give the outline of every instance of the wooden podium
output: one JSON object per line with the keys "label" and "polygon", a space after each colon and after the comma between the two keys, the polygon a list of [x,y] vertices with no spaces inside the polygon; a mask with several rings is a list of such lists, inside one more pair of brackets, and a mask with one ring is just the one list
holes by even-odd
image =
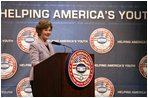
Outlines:
{"label": "wooden podium", "polygon": [[[94,97],[94,76],[91,81],[90,84],[85,87],[81,88],[74,85],[68,77],[66,70],[66,66],[67,60],[70,54],[71,53],[57,53],[55,54],[49,58],[40,63],[36,66],[34,68],[34,87],[33,85],[34,91],[34,97]],[[94,62],[94,55],[92,54],[91,56]]]}

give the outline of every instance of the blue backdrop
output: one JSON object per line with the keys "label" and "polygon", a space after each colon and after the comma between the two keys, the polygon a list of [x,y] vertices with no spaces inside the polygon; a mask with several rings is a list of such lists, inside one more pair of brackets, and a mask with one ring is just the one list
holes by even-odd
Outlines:
{"label": "blue backdrop", "polygon": [[[101,79],[101,77],[108,79],[113,85],[114,89],[108,88],[112,85],[106,83],[108,87],[104,86],[107,90],[102,93],[96,89],[96,96],[109,96],[106,92],[114,92],[110,96],[118,97],[123,96],[121,97],[127,96],[131,97],[138,96],[147,96],[147,74],[144,68],[147,67],[146,57],[147,53],[147,15],[147,2],[119,2],[83,1],[71,2],[69,1],[31,2],[28,1],[24,2],[23,1],[11,2],[2,1],[1,4],[1,54],[1,74],[2,78],[1,83],[1,96],[4,97],[28,96],[32,96],[28,78],[29,76],[31,67],[29,54],[22,48],[23,46],[27,48],[31,42],[35,41],[28,38],[28,44],[26,39],[28,35],[35,34],[33,30],[40,19],[45,19],[51,21],[53,24],[53,30],[51,35],[48,41],[56,40],[57,41],[70,46],[75,50],[79,49],[83,49],[90,53],[95,54],[95,60],[94,64],[95,68],[95,79]],[[94,30],[95,30],[100,28],[104,28],[110,31],[114,37],[114,44],[111,50],[105,53],[100,53],[94,50],[91,46],[90,41],[90,37]],[[61,46],[57,46],[53,45],[55,52],[64,52],[64,48]],[[70,14],[66,14],[63,18],[62,16],[62,11]],[[99,83],[105,83],[105,79],[100,81]],[[18,39],[20,33],[22,40]],[[71,52],[71,50],[67,48],[67,52]],[[86,15],[79,17],[82,13]],[[17,40],[22,42],[22,44],[18,43]],[[14,59],[15,59],[17,64],[16,65]],[[7,74],[11,74],[8,77]],[[141,65],[140,60],[142,63]],[[97,87],[97,85],[94,86]]]}

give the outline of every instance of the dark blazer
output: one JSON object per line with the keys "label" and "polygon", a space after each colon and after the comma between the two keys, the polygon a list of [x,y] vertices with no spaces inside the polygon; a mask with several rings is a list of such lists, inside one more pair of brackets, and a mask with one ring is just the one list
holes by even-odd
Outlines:
{"label": "dark blazer", "polygon": [[30,44],[30,46],[29,50],[31,62],[32,68],[30,72],[30,80],[33,80],[33,67],[35,66],[42,61],[46,59],[54,54],[54,51],[52,45],[48,43],[49,51],[47,48],[44,44],[40,39],[39,37],[39,39]]}

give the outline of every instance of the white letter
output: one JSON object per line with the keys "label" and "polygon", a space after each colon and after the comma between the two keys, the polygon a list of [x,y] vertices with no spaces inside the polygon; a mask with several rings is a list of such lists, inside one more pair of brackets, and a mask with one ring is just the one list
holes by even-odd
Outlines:
{"label": "white letter", "polygon": [[81,17],[85,19],[85,11],[83,10],[79,10],[79,19],[81,19]]}
{"label": "white letter", "polygon": [[42,13],[42,17],[45,18],[49,18],[49,10],[43,10]]}
{"label": "white letter", "polygon": [[66,14],[65,11],[66,10],[61,10],[61,18],[66,18],[67,20],[68,17],[71,18],[71,10],[68,10]]}
{"label": "white letter", "polygon": [[32,10],[29,10],[30,15],[29,15],[31,19],[32,17]]}
{"label": "white letter", "polygon": [[18,15],[18,10],[16,8],[15,13],[16,18],[20,18],[22,17]]}
{"label": "white letter", "polygon": [[105,19],[104,16],[103,12],[101,11],[99,11],[97,19],[101,19],[99,18]]}
{"label": "white letter", "polygon": [[87,10],[87,16],[86,14],[87,18],[88,20],[90,15],[89,14],[89,10]]}
{"label": "white letter", "polygon": [[56,10],[54,14],[53,18],[60,18],[60,14],[58,10]]}
{"label": "white letter", "polygon": [[148,19],[147,18],[147,11],[142,11],[142,12],[144,15],[144,20]]}
{"label": "white letter", "polygon": [[22,18],[24,18],[24,16],[28,15],[28,10],[26,9],[22,9]]}
{"label": "white letter", "polygon": [[111,19],[115,19],[114,11],[108,11],[108,16],[109,14],[108,18]]}
{"label": "white letter", "polygon": [[[133,19],[133,11],[127,11],[126,15],[127,19],[129,19],[129,20]],[[131,16],[129,17],[129,15]],[[130,14],[131,14],[131,15]]]}
{"label": "white letter", "polygon": [[37,18],[35,17],[36,15],[38,19],[39,18],[41,18],[41,11],[40,9],[38,13],[36,10],[33,10],[33,18]]}
{"label": "white letter", "polygon": [[[96,19],[96,11],[90,11],[90,18],[92,19]],[[93,15],[93,13],[94,13],[94,14]],[[93,18],[93,16],[94,16],[94,17]]]}
{"label": "white letter", "polygon": [[77,14],[78,11],[76,10],[72,10],[72,18],[74,19],[78,19],[78,12]]}
{"label": "white letter", "polygon": [[[137,15],[137,11],[134,11],[135,19],[140,20],[141,18],[141,11],[139,11],[139,15]],[[138,16],[140,17],[137,17]]]}
{"label": "white letter", "polygon": [[8,17],[10,18],[14,18],[14,9],[9,9],[8,12]]}
{"label": "white letter", "polygon": [[122,20],[123,18],[123,17],[125,13],[125,11],[123,11],[123,14],[120,10],[119,13],[121,17]]}
{"label": "white letter", "polygon": [[5,14],[5,18],[7,18],[7,10],[6,8],[4,12],[3,13],[1,9],[1,18],[3,14],[4,16]]}

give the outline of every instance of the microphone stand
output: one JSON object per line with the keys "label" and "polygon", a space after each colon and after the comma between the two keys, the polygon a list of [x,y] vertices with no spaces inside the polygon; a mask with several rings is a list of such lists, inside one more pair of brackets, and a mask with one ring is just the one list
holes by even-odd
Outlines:
{"label": "microphone stand", "polygon": [[73,48],[72,48],[69,46],[62,44],[58,42],[52,41],[52,44],[59,45],[65,46],[64,47],[64,52],[66,52],[66,47],[71,49],[73,53],[73,50],[74,52]]}
{"label": "microphone stand", "polygon": [[63,46],[64,48],[64,52],[66,52],[66,48],[67,47]]}
{"label": "microphone stand", "polygon": [[72,52],[74,51],[73,48],[72,48],[69,46],[62,44],[60,45],[64,46],[64,52],[66,52],[66,48],[65,47],[69,48],[73,51]]}

